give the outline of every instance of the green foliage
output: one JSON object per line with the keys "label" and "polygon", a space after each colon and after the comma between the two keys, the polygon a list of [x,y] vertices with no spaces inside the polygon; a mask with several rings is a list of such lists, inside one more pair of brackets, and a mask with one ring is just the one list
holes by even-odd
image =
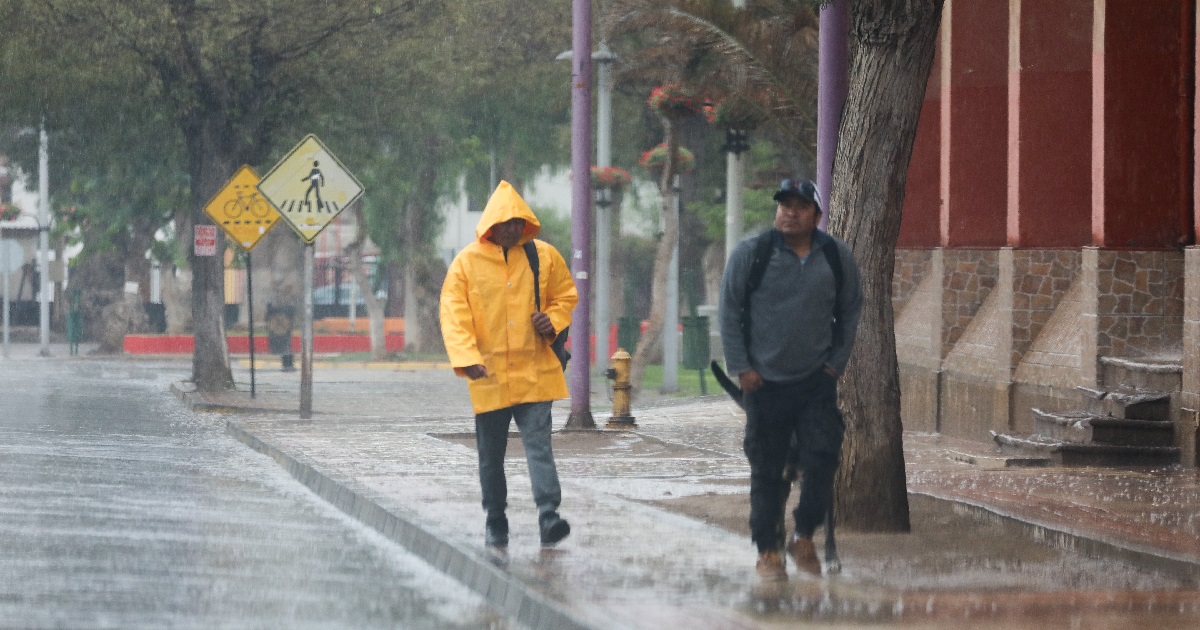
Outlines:
{"label": "green foliage", "polygon": [[[680,367],[677,371],[677,379],[678,391],[670,396],[675,397],[694,397],[699,396],[703,393],[710,395],[723,393],[711,373],[695,370],[691,370]],[[656,392],[662,388],[664,377],[664,367],[660,364],[648,364],[645,369],[643,385],[643,392]],[[701,378],[705,379],[702,392]]]}
{"label": "green foliage", "polygon": [[624,293],[625,313],[643,319],[649,317],[651,295],[650,288],[655,252],[657,245],[656,239],[626,234],[615,244],[616,252],[622,262],[624,283],[620,290]]}
{"label": "green foliage", "polygon": [[[742,155],[746,162],[746,180],[748,184],[743,193],[743,234],[749,235],[768,228],[772,225],[775,209],[773,198],[778,183],[773,176],[783,159],[775,145],[768,141],[752,142],[750,151]],[[725,237],[726,201],[722,198],[714,201],[691,201],[687,207],[701,219],[708,239],[717,242],[723,241]],[[723,161],[725,153],[719,153]]]}
{"label": "green foliage", "polygon": [[560,216],[557,212],[548,208],[533,208],[534,212],[541,224],[541,230],[538,238],[554,246],[568,260],[572,250],[571,223],[569,218]]}
{"label": "green foliage", "polygon": [[[180,207],[186,207],[189,190],[181,135],[167,116],[154,106],[155,93],[145,85],[143,74],[126,63],[114,63],[103,72],[89,72],[91,46],[79,41],[56,41],[51,44],[33,36],[40,31],[34,15],[20,15],[22,28],[0,41],[0,50],[12,71],[0,74],[0,119],[10,125],[24,126],[27,131],[11,136],[0,136],[0,149],[25,173],[37,173],[37,134],[34,127],[44,122],[49,133],[51,206],[56,222],[54,234],[71,242],[83,242],[85,254],[126,250],[131,243],[146,244]],[[158,248],[156,254],[170,257],[172,252]],[[143,251],[127,252],[140,257]]]}

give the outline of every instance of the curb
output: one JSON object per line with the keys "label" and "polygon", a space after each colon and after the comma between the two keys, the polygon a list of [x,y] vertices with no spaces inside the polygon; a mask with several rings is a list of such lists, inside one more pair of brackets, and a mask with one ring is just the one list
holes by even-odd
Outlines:
{"label": "curb", "polygon": [[201,400],[194,402],[193,398],[204,398],[196,393],[193,385],[185,382],[172,382],[169,388],[170,392],[184,403],[190,406],[191,410],[195,412],[226,414],[281,414],[298,415],[298,408],[287,408],[243,405],[245,404],[212,402]]}
{"label": "curb", "polygon": [[410,552],[478,594],[497,610],[529,628],[551,630],[581,630],[594,628],[568,612],[561,606],[533,590],[474,551],[463,548],[440,538],[432,532],[384,507],[365,490],[349,479],[335,479],[319,470],[311,463],[290,454],[252,434],[236,422],[226,421],[226,433],[253,449],[274,459],[293,477],[324,500],[403,547]]}
{"label": "curb", "polygon": [[1043,524],[1005,513],[992,506],[981,505],[960,497],[954,498],[910,490],[910,493],[949,503],[955,509],[983,521],[996,523],[1020,529],[1025,536],[1060,549],[1082,552],[1090,557],[1119,559],[1147,569],[1159,571],[1185,582],[1196,583],[1200,568],[1200,563],[1184,558],[1174,557],[1162,551],[1136,548],[1107,541],[1097,537],[1090,537],[1053,526]]}

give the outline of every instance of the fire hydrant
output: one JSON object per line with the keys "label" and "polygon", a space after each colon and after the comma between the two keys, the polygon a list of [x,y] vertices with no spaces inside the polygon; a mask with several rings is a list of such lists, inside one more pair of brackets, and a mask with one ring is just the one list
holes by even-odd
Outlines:
{"label": "fire hydrant", "polygon": [[606,424],[606,429],[625,429],[636,428],[635,418],[630,415],[631,405],[630,362],[632,357],[624,348],[620,348],[610,357],[611,368],[607,370],[606,375],[612,381],[613,394],[612,398],[613,404],[612,416]]}

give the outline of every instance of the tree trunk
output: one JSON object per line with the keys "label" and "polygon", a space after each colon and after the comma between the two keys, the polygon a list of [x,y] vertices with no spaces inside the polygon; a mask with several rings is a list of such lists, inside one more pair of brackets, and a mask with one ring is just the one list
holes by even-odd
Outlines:
{"label": "tree trunk", "polygon": [[839,522],[854,530],[902,532],[910,528],[902,444],[903,434],[891,295],[896,243],[899,231],[907,170],[937,39],[943,0],[912,0],[902,3],[886,0],[858,0],[852,4],[851,37],[853,53],[850,64],[849,91],[839,137],[830,207],[830,228],[851,246],[860,266],[864,295],[864,305],[854,351],[840,389],[840,402],[845,414],[847,431],[838,478],[837,510]]}
{"label": "tree trunk", "polygon": [[[430,217],[434,216],[437,197],[438,159],[429,159],[421,170],[412,195],[405,205],[400,240],[408,249],[405,264],[405,296],[404,305],[406,350],[424,353],[444,352],[440,331],[439,310],[440,290],[445,274],[444,267],[430,245]],[[424,138],[422,146],[427,155],[436,155],[442,151],[442,141],[435,134]]]}
{"label": "tree trunk", "polygon": [[362,249],[366,240],[365,219],[361,202],[354,204],[352,210],[354,214],[357,228],[354,240],[345,249],[348,256],[351,271],[359,292],[363,297],[368,316],[372,360],[384,360],[387,354],[385,333],[383,305],[377,297],[362,266]]}
{"label": "tree trunk", "polygon": [[173,273],[164,273],[162,296],[167,327],[166,334],[185,334],[190,332],[192,324],[192,313],[190,301],[191,291],[191,270],[187,268],[182,268]]}
{"label": "tree trunk", "polygon": [[265,302],[274,307],[291,306],[298,318],[302,308],[303,288],[304,244],[288,225],[280,225],[273,228],[255,248],[256,270],[260,272],[265,269],[269,274],[265,282],[258,281],[259,273],[256,273],[256,290],[265,290]]}
{"label": "tree trunk", "polygon": [[[224,325],[224,238],[218,238],[217,256],[196,256],[190,232],[185,235],[189,262],[192,272],[192,313],[194,332],[193,372],[192,379],[198,391],[217,391],[231,388],[233,384]],[[235,161],[226,157],[227,152],[221,142],[217,122],[205,121],[188,139],[191,183],[191,221],[193,225],[214,225],[204,212],[204,205],[218,192],[234,171]]]}
{"label": "tree trunk", "polygon": [[724,242],[712,242],[706,249],[702,259],[704,295],[704,304],[711,305],[719,305],[720,291],[726,257]]}
{"label": "tree trunk", "polygon": [[630,380],[634,397],[641,392],[645,369],[653,350],[659,342],[663,330],[666,306],[666,294],[670,261],[679,233],[678,218],[674,211],[676,193],[673,185],[678,163],[678,135],[674,121],[665,116],[661,118],[664,126],[667,157],[659,182],[662,204],[661,208],[664,230],[656,251],[652,276],[650,312],[646,330],[641,337],[630,364]]}
{"label": "tree trunk", "polygon": [[[183,334],[192,332],[193,314],[191,306],[191,291],[192,287],[191,266],[186,266],[166,275],[163,285],[163,300],[168,334]],[[193,220],[190,213],[180,212],[175,219],[176,232],[175,239],[179,251],[186,253],[189,260],[193,238]]]}
{"label": "tree trunk", "polygon": [[415,268],[415,261],[410,260],[404,267],[404,291],[405,351],[418,352],[424,345],[421,327],[418,314],[419,309],[416,295],[417,275]]}

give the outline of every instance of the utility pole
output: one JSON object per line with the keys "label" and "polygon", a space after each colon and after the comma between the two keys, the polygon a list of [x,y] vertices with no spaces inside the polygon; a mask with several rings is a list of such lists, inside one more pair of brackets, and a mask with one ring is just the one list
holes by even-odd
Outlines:
{"label": "utility pole", "polygon": [[39,141],[39,197],[38,220],[39,239],[38,258],[40,282],[39,295],[40,312],[39,316],[41,348],[39,354],[43,357],[49,357],[49,270],[48,251],[49,247],[48,234],[50,227],[48,176],[48,136],[43,118],[40,126]]}
{"label": "utility pole", "polygon": [[[590,292],[591,284],[589,276],[591,256],[590,232],[592,195],[590,174],[592,137],[591,128],[591,108],[592,60],[589,54],[572,55],[572,126],[571,171],[574,175],[572,190],[572,252],[569,262],[580,299],[573,315],[573,328],[583,334],[576,335],[572,344],[573,358],[570,364],[571,410],[566,427],[576,429],[595,429],[595,424],[590,407],[590,359],[591,305]],[[573,0],[572,51],[591,51],[592,12],[590,0]]]}

